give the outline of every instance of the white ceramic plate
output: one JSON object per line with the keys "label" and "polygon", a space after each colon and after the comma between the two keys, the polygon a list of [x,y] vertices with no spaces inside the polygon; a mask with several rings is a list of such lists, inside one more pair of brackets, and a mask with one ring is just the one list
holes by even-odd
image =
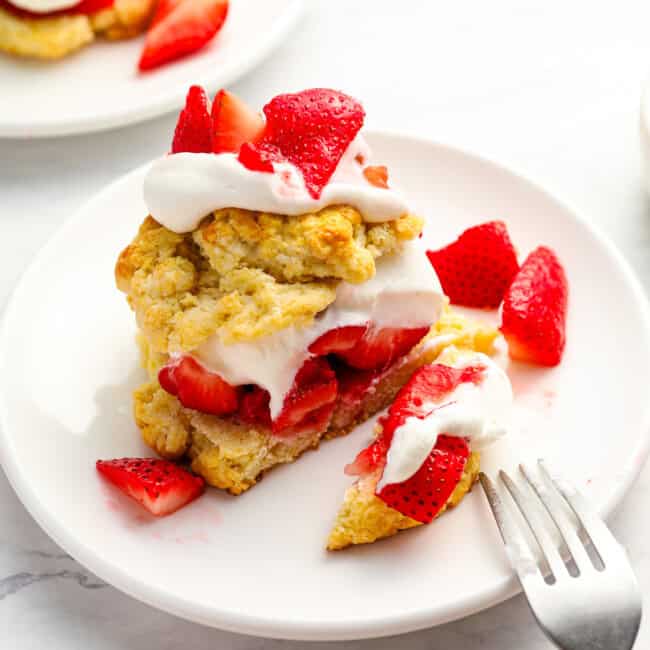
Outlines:
{"label": "white ceramic plate", "polygon": [[[145,215],[140,190],[145,169],[140,169],[107,188],[66,224],[38,256],[9,303],[0,341],[0,456],[9,479],[30,513],[63,548],[102,578],[143,601],[192,620],[235,631],[268,636],[322,640],[386,635],[434,625],[489,606],[515,593],[516,586],[480,489],[472,491],[459,508],[432,524],[376,544],[328,555],[323,545],[349,479],[342,468],[370,437],[370,423],[269,474],[259,486],[236,498],[214,491],[172,516],[157,521],[96,477],[95,459],[147,454],[130,414],[130,392],[143,378],[135,352],[133,316],[113,283],[113,264]],[[549,370],[514,365],[509,369],[517,395],[517,432],[484,454],[485,470],[543,456],[570,475],[606,513],[620,501],[647,457],[650,422],[650,327],[646,299],[624,261],[610,243],[550,195],[518,176],[485,160],[425,141],[387,134],[370,134],[376,153],[429,221],[425,235],[433,245],[448,241],[468,226],[491,217],[507,218],[513,239],[524,253],[541,242],[553,247],[565,264],[571,287],[568,345],[562,366]]]}
{"label": "white ceramic plate", "polygon": [[119,42],[107,42],[100,39],[72,56],[57,62],[40,62],[15,58],[0,54],[0,87],[3,93],[0,108],[0,137],[30,137],[64,135],[101,130],[147,119],[182,106],[189,83],[198,83],[213,91],[233,82],[262,61],[286,36],[297,21],[303,9],[303,0],[230,0],[229,14],[222,30],[210,44],[196,54],[161,67],[147,74],[139,74],[136,68],[143,42],[143,36]]}

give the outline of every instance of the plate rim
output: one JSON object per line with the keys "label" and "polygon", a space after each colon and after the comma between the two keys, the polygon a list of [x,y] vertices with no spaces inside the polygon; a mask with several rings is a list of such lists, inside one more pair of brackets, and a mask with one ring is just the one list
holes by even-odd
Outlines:
{"label": "plate rim", "polygon": [[[375,638],[430,628],[468,616],[498,604],[522,591],[513,573],[469,598],[449,603],[446,607],[422,608],[387,618],[325,624],[313,621],[273,620],[243,613],[197,605],[170,593],[161,592],[138,580],[131,578],[123,568],[109,564],[65,530],[56,528],[56,522],[41,506],[27,481],[23,480],[11,459],[11,443],[7,425],[9,407],[0,393],[0,463],[10,484],[23,505],[38,524],[52,539],[81,564],[125,594],[163,611],[193,622],[227,631],[271,638],[306,641],[337,641]],[[429,138],[391,130],[369,129],[364,132],[370,138],[398,139],[419,146],[434,147],[453,155],[459,155],[513,177],[533,190],[543,194],[571,219],[589,232],[615,263],[632,293],[644,329],[650,337],[650,302],[637,275],[612,240],[565,201],[559,199],[541,184],[497,161],[453,145],[439,142]],[[148,162],[112,181],[82,205],[70,218],[66,219],[33,257],[7,298],[0,326],[0,367],[5,356],[4,350],[9,343],[8,334],[17,295],[24,290],[25,281],[49,249],[56,246],[70,228],[97,202],[102,202],[121,185],[144,171],[152,162]],[[621,473],[623,480],[616,482],[606,498],[596,508],[602,516],[608,517],[622,501],[641,471],[650,452],[650,400],[648,400],[642,424],[639,428],[642,432]]]}
{"label": "plate rim", "polygon": [[[50,138],[95,133],[121,127],[134,125],[171,112],[182,107],[187,89],[186,85],[172,83],[170,91],[151,104],[131,108],[115,110],[98,119],[94,116],[74,119],[67,118],[43,122],[33,125],[22,122],[0,120],[0,138],[27,140],[42,138]],[[291,32],[306,12],[305,0],[288,0],[287,8],[274,23],[272,29],[259,41],[260,45],[251,55],[247,55],[236,65],[231,65],[226,68],[226,75],[218,78],[215,74],[207,73],[197,75],[194,83],[201,85],[211,90],[218,84],[226,86],[235,82],[256,68],[281,44],[284,37]]]}

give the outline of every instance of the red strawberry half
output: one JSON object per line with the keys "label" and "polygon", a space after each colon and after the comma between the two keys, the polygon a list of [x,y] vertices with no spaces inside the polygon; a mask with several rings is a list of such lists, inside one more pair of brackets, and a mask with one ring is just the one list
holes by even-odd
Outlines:
{"label": "red strawberry half", "polygon": [[217,374],[207,370],[191,357],[183,357],[165,366],[159,371],[158,378],[161,387],[169,393],[178,397],[183,406],[214,415],[223,415],[232,413],[238,409],[239,395],[238,390],[226,382]]}
{"label": "red strawberry half", "polygon": [[264,122],[261,116],[250,108],[238,97],[222,89],[215,96],[212,106],[212,149],[213,153],[230,152],[238,153],[244,142],[254,142],[260,137],[264,127]]}
{"label": "red strawberry half", "polygon": [[368,329],[366,324],[361,326],[347,326],[336,328],[327,332],[322,335],[311,344],[308,349],[311,353],[319,356],[323,356],[332,353],[345,352],[355,347]]}
{"label": "red strawberry half", "polygon": [[355,346],[345,351],[338,351],[337,355],[352,367],[364,370],[377,369],[387,366],[400,357],[408,353],[429,331],[429,327],[417,328],[385,328],[377,329],[370,327]]}
{"label": "red strawberry half", "polygon": [[469,447],[463,438],[440,435],[431,453],[417,472],[407,480],[402,483],[387,485],[376,495],[390,507],[415,520],[424,523],[430,523],[445,504],[461,479],[469,454]]}
{"label": "red strawberry half", "polygon": [[208,153],[212,151],[212,123],[207,97],[203,88],[195,85],[190,88],[186,98],[186,104],[179,116],[175,130],[171,151],[172,154],[181,152]]}
{"label": "red strawberry half", "polygon": [[336,376],[325,358],[313,358],[306,361],[296,375],[292,387],[284,399],[282,410],[272,423],[269,408],[269,392],[259,387],[252,387],[244,393],[238,413],[240,418],[245,421],[270,426],[276,435],[288,436],[308,430],[325,430],[335,406],[338,386]]}
{"label": "red strawberry half", "polygon": [[432,412],[437,404],[460,384],[469,382],[478,383],[482,381],[485,366],[479,365],[456,368],[440,364],[429,364],[417,369],[406,384],[400,390],[390,407],[387,414],[382,420],[382,435],[389,446],[396,428],[401,425],[410,417],[424,418]]}
{"label": "red strawberry half", "polygon": [[568,298],[568,283],[563,267],[554,252],[546,247],[539,247],[528,256],[506,294],[503,305],[501,330],[507,340],[510,358],[546,366],[554,366],[560,363],[565,345],[565,335]]}
{"label": "red strawberry half", "polygon": [[138,502],[155,516],[162,516],[172,513],[198,497],[203,492],[205,484],[203,479],[188,472],[169,461],[151,458],[123,458],[111,460],[97,460],[96,465],[97,470],[114,485],[127,495]]}
{"label": "red strawberry half", "polygon": [[239,159],[247,167],[255,171],[273,172],[273,162],[289,161],[301,170],[308,190],[314,198],[318,198],[336,168],[343,154],[362,126],[365,114],[360,103],[351,97],[335,90],[315,88],[292,94],[278,95],[264,107],[266,126],[261,139],[255,143],[247,143],[242,147]]}
{"label": "red strawberry half", "polygon": [[492,221],[468,229],[454,242],[439,250],[426,252],[437,273],[443,288],[452,303],[476,308],[495,308],[499,306],[507,289],[519,269],[516,253],[504,223],[500,221]]}
{"label": "red strawberry half", "polygon": [[228,12],[228,0],[160,0],[150,28],[147,33],[144,46],[138,66],[141,71],[146,71],[199,50],[209,42],[220,31]]}

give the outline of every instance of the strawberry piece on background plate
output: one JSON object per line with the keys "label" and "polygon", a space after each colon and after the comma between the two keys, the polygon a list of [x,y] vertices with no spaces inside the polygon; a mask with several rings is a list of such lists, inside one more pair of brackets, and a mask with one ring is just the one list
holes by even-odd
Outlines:
{"label": "strawberry piece on background plate", "polygon": [[562,358],[566,339],[566,319],[568,299],[568,283],[564,269],[554,252],[546,247],[538,247],[527,257],[505,296],[502,312],[502,323],[500,328],[508,344],[509,354],[512,359],[547,366],[554,366],[559,364]]}
{"label": "strawberry piece on background plate", "polygon": [[124,458],[111,460],[97,460],[96,465],[97,471],[124,493],[139,503],[156,517],[170,514],[197,498],[204,491],[205,483],[203,479],[179,467],[170,461],[152,458]]}
{"label": "strawberry piece on background plate", "polygon": [[259,139],[265,126],[262,117],[248,106],[239,98],[226,90],[221,89],[214,98],[212,106],[212,153],[230,152],[237,153],[245,142],[254,142]]}
{"label": "strawberry piece on background plate", "polygon": [[221,28],[227,16],[229,4],[228,0],[160,0],[146,36],[144,47],[138,65],[140,71],[146,71],[199,50],[215,37]]}
{"label": "strawberry piece on background plate", "polygon": [[439,278],[443,289],[453,304],[479,308],[498,308],[507,289],[519,269],[516,252],[508,234],[505,224],[500,221],[491,221],[465,230],[456,241],[441,249],[434,251],[427,251],[427,255]]}
{"label": "strawberry piece on background plate", "polygon": [[301,170],[307,189],[313,198],[319,198],[322,190],[334,172],[343,154],[363,125],[365,114],[360,102],[345,94],[331,89],[314,88],[293,94],[278,95],[265,106],[266,126],[260,140],[255,143],[248,143],[243,146],[239,158],[243,165],[255,171],[273,172],[272,162],[289,161]]}
{"label": "strawberry piece on background plate", "polygon": [[212,149],[212,121],[210,115],[209,102],[203,87],[194,85],[188,91],[185,106],[180,113],[175,130],[171,150],[172,154],[184,152],[203,153],[209,153]]}
{"label": "strawberry piece on background plate", "polygon": [[165,366],[159,371],[158,380],[162,388],[171,394],[177,396],[183,406],[208,414],[221,415],[232,413],[237,410],[239,402],[239,391],[224,380],[216,373],[210,372],[191,357],[186,356]]}

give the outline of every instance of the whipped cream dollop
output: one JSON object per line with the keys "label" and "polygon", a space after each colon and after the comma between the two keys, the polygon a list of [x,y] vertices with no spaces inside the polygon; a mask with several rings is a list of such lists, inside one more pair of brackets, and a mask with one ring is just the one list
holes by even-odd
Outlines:
{"label": "whipped cream dollop", "polygon": [[408,206],[402,194],[396,190],[376,187],[367,180],[362,171],[370,159],[370,149],[361,135],[357,135],[347,148],[331,178],[317,200],[309,194],[300,170],[290,162],[273,163],[274,173],[253,171],[241,164],[234,153],[209,154],[201,153],[179,153],[167,156],[154,162],[144,179],[144,200],[151,215],[166,228],[177,233],[189,232],[197,228],[201,220],[212,211],[231,207],[293,216],[316,211],[330,205],[343,204],[354,206],[366,222],[381,222],[393,220],[408,212]]}
{"label": "whipped cream dollop", "polygon": [[387,455],[387,459],[377,492],[387,485],[406,481],[418,471],[435,445],[439,434],[462,437],[469,440],[473,449],[483,448],[506,433],[509,423],[513,400],[511,384],[505,372],[484,354],[476,353],[463,357],[460,363],[454,365],[459,368],[480,364],[486,367],[480,383],[463,382],[436,404],[433,411],[424,418],[411,416],[395,430]]}
{"label": "whipped cream dollop", "polygon": [[438,320],[443,306],[444,296],[437,275],[430,264],[420,240],[406,243],[402,252],[377,260],[375,277],[362,284],[340,283],[333,303],[316,317],[315,322],[309,327],[289,327],[253,341],[225,345],[218,335],[211,336],[194,352],[194,356],[208,369],[218,373],[231,385],[255,384],[269,390],[271,415],[274,419],[281,411],[285,395],[289,392],[296,374],[305,361],[311,356],[308,350],[309,345],[325,332],[340,327],[370,323],[377,328],[389,327],[410,328],[425,327]]}
{"label": "whipped cream dollop", "polygon": [[10,4],[20,9],[35,13],[47,13],[71,8],[81,3],[80,0],[9,0]]}

